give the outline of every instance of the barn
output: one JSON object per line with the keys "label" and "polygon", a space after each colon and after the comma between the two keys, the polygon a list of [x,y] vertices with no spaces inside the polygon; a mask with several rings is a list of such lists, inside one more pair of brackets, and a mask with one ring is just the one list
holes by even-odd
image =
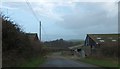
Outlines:
{"label": "barn", "polygon": [[87,55],[91,55],[95,54],[95,55],[99,53],[97,53],[99,49],[107,46],[110,47],[115,47],[113,48],[117,47],[116,48],[118,47],[118,42],[119,44],[118,39],[120,39],[120,38],[119,34],[87,34],[85,41],[84,46],[86,46],[86,50],[85,51]]}
{"label": "barn", "polygon": [[35,41],[39,41],[39,39],[37,33],[26,33],[26,34],[29,38],[31,40]]}

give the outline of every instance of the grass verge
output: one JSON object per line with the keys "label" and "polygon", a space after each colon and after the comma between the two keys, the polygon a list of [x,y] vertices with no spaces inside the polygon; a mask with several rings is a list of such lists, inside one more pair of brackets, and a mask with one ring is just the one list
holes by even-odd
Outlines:
{"label": "grass verge", "polygon": [[101,59],[93,58],[89,57],[91,58],[87,58],[77,59],[80,61],[92,64],[102,67],[118,67],[118,62],[117,61],[109,60]]}
{"label": "grass verge", "polygon": [[38,67],[43,63],[45,62],[45,57],[37,56],[39,57],[37,57],[30,59],[28,60],[30,61],[24,62],[24,64],[20,66],[22,67]]}

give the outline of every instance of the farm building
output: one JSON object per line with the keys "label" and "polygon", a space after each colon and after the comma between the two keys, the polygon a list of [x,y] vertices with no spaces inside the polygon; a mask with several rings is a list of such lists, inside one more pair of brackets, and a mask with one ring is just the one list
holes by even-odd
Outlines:
{"label": "farm building", "polygon": [[38,41],[39,39],[37,33],[26,33],[26,34],[30,39],[31,40]]}
{"label": "farm building", "polygon": [[[104,47],[111,47],[112,48],[118,49],[118,42],[119,44],[118,39],[120,39],[120,36],[117,34],[87,34],[85,41],[85,44],[84,44],[86,47],[86,51],[85,51],[87,55],[95,55],[93,54],[97,55],[95,54],[99,55],[98,52],[98,51],[100,48],[104,49]],[[109,49],[112,53],[112,50],[111,50],[108,48],[108,51]]]}
{"label": "farm building", "polygon": [[71,51],[72,55],[82,57],[84,58],[85,57],[85,53],[83,48],[83,44],[82,44],[80,45],[79,45],[68,47]]}

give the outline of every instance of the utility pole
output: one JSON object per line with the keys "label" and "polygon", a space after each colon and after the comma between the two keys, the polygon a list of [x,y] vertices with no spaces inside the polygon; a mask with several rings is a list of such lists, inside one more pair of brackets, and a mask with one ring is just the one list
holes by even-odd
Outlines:
{"label": "utility pole", "polygon": [[41,20],[40,22],[40,27],[39,36],[40,42],[41,40]]}

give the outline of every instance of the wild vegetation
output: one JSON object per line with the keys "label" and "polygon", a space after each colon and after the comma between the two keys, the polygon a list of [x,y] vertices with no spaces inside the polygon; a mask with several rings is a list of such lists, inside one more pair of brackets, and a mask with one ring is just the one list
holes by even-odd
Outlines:
{"label": "wild vegetation", "polygon": [[[92,49],[92,54],[83,59],[81,59],[79,60],[87,63],[93,64],[103,67],[118,67],[119,61],[119,55],[118,51],[119,53],[118,46],[114,46],[116,45],[112,46],[109,45],[107,46],[108,45],[104,46],[104,45],[100,47],[93,50]],[[87,49],[88,50],[86,46],[84,49]]]}
{"label": "wild vegetation", "polygon": [[[100,48],[96,48],[92,50],[92,52],[93,53],[89,55],[91,55],[97,58],[107,58],[118,59],[118,55],[119,57],[118,53],[119,55],[118,50],[119,52],[118,47],[119,46],[101,46]],[[92,53],[90,52],[91,50],[89,47],[84,47],[84,49],[88,51],[89,49],[89,53],[90,53]]]}
{"label": "wild vegetation", "polygon": [[[82,59],[78,59],[78,61],[81,61],[87,63],[93,64],[101,67],[116,67],[118,69],[117,66],[118,68],[118,62],[113,60],[114,59],[110,59],[106,58],[102,59],[99,58],[99,59],[92,56],[87,57],[89,58]],[[116,69],[114,68],[107,68],[109,69]],[[106,69],[106,68],[105,68],[105,69]]]}
{"label": "wild vegetation", "polygon": [[33,58],[38,57],[36,56],[40,56],[43,57],[45,53],[44,52],[42,47],[42,43],[39,41],[34,41],[30,40],[28,36],[27,37],[26,33],[21,30],[20,26],[15,23],[5,16],[4,15],[0,15],[0,19],[2,19],[2,67],[18,67],[22,65],[26,62]]}

